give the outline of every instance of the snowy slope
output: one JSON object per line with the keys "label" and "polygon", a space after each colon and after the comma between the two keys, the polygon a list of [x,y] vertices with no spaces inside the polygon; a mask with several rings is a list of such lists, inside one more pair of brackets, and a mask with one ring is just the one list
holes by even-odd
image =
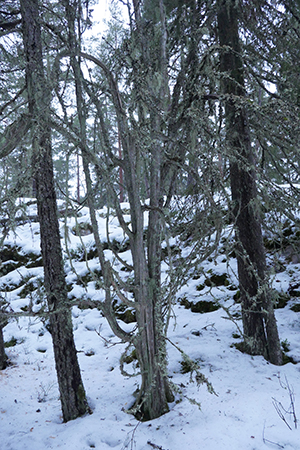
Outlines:
{"label": "snowy slope", "polygon": [[[12,365],[0,373],[0,450],[34,450],[63,448],[73,450],[99,449],[172,450],[254,450],[279,448],[300,450],[300,435],[293,422],[295,415],[300,417],[300,312],[291,311],[290,306],[298,301],[295,297],[284,308],[276,310],[281,340],[289,344],[289,354],[297,363],[277,367],[268,363],[261,357],[252,357],[239,352],[233,344],[239,341],[237,328],[223,308],[206,314],[194,313],[177,302],[174,306],[169,332],[169,374],[178,391],[168,414],[150,422],[140,423],[125,411],[134,400],[133,394],[139,382],[139,377],[122,377],[119,368],[119,359],[125,347],[112,333],[106,321],[98,310],[73,308],[73,319],[76,343],[84,384],[93,414],[65,424],[62,421],[50,334],[41,319],[24,317],[11,321],[4,329],[5,341],[16,340],[17,344],[6,349]],[[11,304],[14,311],[24,311],[29,302],[37,303],[36,310],[40,308],[35,292],[20,299],[20,292],[23,288],[22,279],[35,281],[42,277],[42,268],[21,266],[1,278],[2,287],[10,284],[11,289],[1,293]],[[197,289],[206,279],[202,275],[199,279],[192,279],[179,290],[178,297],[194,302],[216,298],[238,319],[240,306],[231,300],[234,293],[225,287]],[[20,246],[21,252],[39,254],[38,223],[25,223],[9,235],[5,244]],[[198,363],[202,372],[212,385],[217,395],[209,393],[205,385],[198,385],[195,373],[182,373],[182,356],[177,347]],[[300,265],[287,263],[285,271],[274,275],[274,285],[278,290],[287,291],[289,283],[297,281]],[[86,286],[75,283],[70,293],[71,297],[101,300],[103,295],[94,281],[90,280]],[[79,237],[73,234],[76,219],[68,219],[68,249],[78,254],[82,239],[88,247],[92,245],[91,235]],[[217,260],[203,263],[204,272],[223,274],[229,267],[222,254]],[[111,240],[122,242],[124,237],[115,218],[111,218],[109,226]],[[87,273],[86,262],[73,259],[73,267],[82,277]],[[98,215],[102,238],[105,241],[105,210]],[[67,282],[75,282],[76,276],[66,258]],[[82,210],[77,222],[88,223],[87,210]],[[231,259],[230,283],[234,285],[235,260]],[[97,268],[96,259],[88,262],[91,269]],[[296,414],[287,413],[292,403]],[[129,252],[123,252],[121,256],[130,260]],[[127,364],[128,371],[133,372],[133,364]],[[60,234],[65,235],[63,220]],[[111,252],[106,250],[107,256],[113,259]],[[130,328],[132,324],[122,326]]]}

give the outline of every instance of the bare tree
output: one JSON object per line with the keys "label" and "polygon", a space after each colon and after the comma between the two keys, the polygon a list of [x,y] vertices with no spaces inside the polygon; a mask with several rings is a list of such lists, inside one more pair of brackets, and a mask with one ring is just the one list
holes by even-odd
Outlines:
{"label": "bare tree", "polygon": [[[166,332],[170,302],[176,290],[174,285],[166,295],[161,282],[161,247],[165,231],[168,204],[172,195],[177,171],[184,159],[187,150],[180,137],[189,135],[191,120],[184,116],[195,97],[192,87],[197,80],[195,59],[197,46],[197,37],[185,59],[182,55],[183,67],[174,68],[175,85],[173,98],[170,93],[168,68],[169,64],[167,22],[164,2],[159,0],[155,13],[151,8],[151,2],[147,2],[145,16],[138,3],[134,3],[134,14],[131,18],[130,39],[125,40],[123,50],[127,56],[126,76],[130,76],[130,92],[123,93],[119,87],[125,80],[117,82],[117,78],[107,63],[80,50],[80,38],[75,32],[79,30],[80,11],[68,2],[64,2],[69,27],[67,44],[58,57],[69,56],[73,72],[80,130],[76,139],[83,158],[87,187],[87,197],[96,245],[102,273],[105,298],[102,308],[115,334],[135,348],[141,375],[141,384],[138,396],[131,410],[141,420],[153,419],[168,411],[168,403],[173,397],[167,373]],[[124,262],[124,266],[132,271],[133,283],[127,284],[114,270],[110,262],[106,261],[99,235],[93,198],[94,194],[89,166],[92,162],[97,172],[104,180],[121,226],[129,241],[132,258],[132,267]],[[104,118],[103,104],[95,83],[91,80],[84,80],[79,61],[84,59],[91,61],[100,69],[102,92],[114,107],[116,124],[122,147],[122,157],[114,150]],[[94,153],[89,147],[86,128],[87,122],[84,89],[95,108],[95,117],[99,124],[103,157]],[[116,299],[136,311],[137,332],[129,333],[124,331],[116,319],[112,305]],[[118,192],[114,189],[113,176],[119,166],[124,172],[124,181],[130,207],[130,227],[125,220],[119,203]],[[149,203],[145,203],[145,179],[148,184]],[[147,212],[149,220],[146,232],[145,217]],[[185,79],[185,70],[189,70],[190,79]],[[63,133],[65,128],[57,126]],[[116,60],[113,66],[119,66]],[[168,194],[165,203],[164,194]]]}
{"label": "bare tree", "polygon": [[[169,277],[169,285],[163,285],[161,279],[162,242],[165,238],[170,204],[178,171],[184,167],[186,154],[197,140],[193,127],[200,119],[194,112],[197,106],[203,107],[204,100],[195,88],[199,79],[199,73],[209,59],[206,54],[200,65],[197,55],[201,33],[195,32],[191,44],[182,43],[173,60],[169,53],[168,26],[164,2],[159,0],[154,12],[151,1],[145,3],[145,9],[141,10],[138,2],[134,3],[134,14],[130,16],[130,34],[121,44],[121,50],[105,61],[81,50],[81,22],[80,1],[73,4],[66,0],[63,4],[68,25],[66,37],[61,40],[63,46],[54,63],[54,72],[59,76],[60,59],[68,56],[73,75],[68,80],[75,93],[79,127],[73,127],[66,114],[63,122],[51,120],[57,131],[67,136],[81,152],[87,188],[86,201],[88,205],[102,274],[105,299],[101,306],[114,333],[124,341],[134,346],[140,369],[141,381],[140,389],[131,411],[141,420],[153,419],[168,411],[168,403],[173,397],[167,371],[166,335],[171,303],[178,286]],[[121,226],[128,240],[132,257],[132,265],[124,262],[117,253],[116,258],[130,273],[128,280],[117,273],[111,263],[106,260],[99,234],[94,201],[95,191],[90,170],[91,166],[95,167],[97,176],[103,180]],[[134,310],[138,327],[131,333],[126,332],[117,320],[113,310],[116,301]],[[123,169],[125,189],[130,207],[130,225],[126,221],[122,212],[115,180],[119,168]],[[104,110],[107,103],[111,105],[114,126],[119,135],[122,151],[120,155],[106,122]],[[193,31],[197,30],[202,22],[202,11],[198,11],[196,1],[184,11],[193,23]],[[98,153],[92,148],[88,130],[92,118],[97,125],[99,143],[95,143]],[[84,78],[80,64],[85,60],[92,62],[96,65],[93,76]],[[56,92],[60,102],[64,105],[63,92]],[[145,191],[149,197],[149,201],[145,201]],[[176,21],[180,23],[180,10]],[[144,220],[148,214],[148,226]],[[190,23],[185,26],[190,30]]]}
{"label": "bare tree", "polygon": [[[109,84],[117,120],[123,152],[123,160],[118,162],[124,171],[126,189],[130,205],[131,225],[131,230],[123,219],[116,192],[110,188],[120,223],[129,240],[133,263],[134,282],[133,293],[134,301],[126,299],[126,295],[121,294],[122,287],[119,279],[115,279],[112,267],[105,260],[102,247],[97,237],[97,229],[94,233],[103,275],[106,295],[103,310],[115,334],[124,340],[134,345],[139,363],[142,380],[139,394],[132,410],[136,416],[142,420],[147,420],[155,418],[168,411],[168,402],[173,399],[167,373],[167,362],[163,308],[164,301],[161,290],[161,247],[163,214],[162,209],[162,201],[163,193],[161,179],[162,158],[163,146],[159,137],[161,132],[161,107],[165,112],[168,89],[167,85],[168,79],[166,72],[166,55],[161,53],[159,60],[164,59],[156,74],[162,77],[164,81],[158,89],[154,79],[154,73],[149,74],[147,88],[155,90],[151,92],[153,101],[160,102],[149,113],[151,117],[151,138],[153,142],[151,149],[151,163],[149,168],[150,190],[149,223],[147,235],[147,248],[144,241],[145,227],[144,219],[145,207],[141,199],[142,181],[139,170],[139,160],[142,156],[140,145],[134,132],[129,126],[127,114],[123,106],[120,93],[115,79],[106,66],[97,59],[83,53],[82,56],[95,62],[104,72]],[[117,322],[112,309],[112,302],[115,296],[111,288],[120,296],[120,300],[135,308],[138,330],[136,334],[130,334],[121,329]],[[159,31],[160,46],[159,53],[164,51],[165,41],[164,29]],[[144,31],[139,23],[136,37],[142,39]],[[90,181],[87,175],[88,191],[91,196]],[[162,14],[160,23],[165,27],[165,18]],[[116,161],[115,157],[110,153],[111,160]],[[161,1],[161,12],[163,15],[163,7]],[[92,224],[94,220],[91,207]],[[150,63],[144,59],[143,64]],[[151,73],[151,64],[148,69]]]}

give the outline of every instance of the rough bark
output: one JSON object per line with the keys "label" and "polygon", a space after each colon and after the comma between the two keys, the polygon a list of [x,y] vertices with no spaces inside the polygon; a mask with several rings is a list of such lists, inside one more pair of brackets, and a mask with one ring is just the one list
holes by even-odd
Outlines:
{"label": "rough bark", "polygon": [[236,235],[236,248],[242,307],[242,315],[244,331],[245,349],[248,353],[262,355],[273,363],[278,365],[282,363],[282,356],[271,293],[269,288],[261,226],[259,201],[256,182],[255,156],[253,151],[247,113],[245,106],[245,87],[243,67],[239,37],[237,3],[233,0],[218,0],[218,10],[217,15],[220,46],[220,64],[225,107],[227,145],[230,155],[230,176],[233,207],[232,211]]}
{"label": "rough bark", "polygon": [[[160,416],[169,410],[168,404],[173,398],[167,375],[167,366],[164,323],[162,312],[162,305],[160,277],[160,260],[161,250],[160,246],[161,232],[161,218],[154,214],[154,209],[149,213],[148,246],[147,259],[145,253],[143,230],[143,212],[138,198],[131,202],[131,208],[134,212],[135,224],[131,241],[131,245],[135,278],[135,300],[139,306],[136,312],[138,328],[138,333],[134,341],[142,377],[140,391],[133,409],[137,417],[142,420],[149,420]],[[155,197],[151,197],[153,209],[154,207]]]}
{"label": "rough bark", "polygon": [[[134,138],[131,139],[123,139],[124,167],[125,181],[129,199],[132,231],[129,235],[134,271],[134,299],[137,306],[136,313],[138,332],[132,341],[135,346],[141,374],[141,385],[136,401],[131,410],[137,418],[144,421],[156,418],[169,411],[168,404],[173,398],[167,375],[167,359],[166,355],[164,321],[162,313],[162,304],[160,278],[160,258],[161,220],[154,205],[160,199],[157,182],[157,174],[151,171],[153,182],[150,206],[148,237],[148,252],[146,252],[144,238],[144,214],[140,196],[141,189],[136,173],[136,157],[138,151],[135,147]],[[131,135],[127,132],[127,137]],[[158,177],[160,172],[158,167]]]}
{"label": "rough bark", "polygon": [[65,422],[89,412],[80,372],[74,340],[71,313],[68,307],[68,299],[63,264],[58,219],[56,197],[54,184],[51,139],[50,116],[50,92],[45,79],[43,67],[41,32],[39,20],[38,0],[20,0],[21,8],[24,46],[26,58],[26,75],[29,110],[32,123],[33,165],[35,172],[36,191],[41,240],[41,247],[44,270],[44,281],[50,317],[50,327],[52,336],[63,417]]}

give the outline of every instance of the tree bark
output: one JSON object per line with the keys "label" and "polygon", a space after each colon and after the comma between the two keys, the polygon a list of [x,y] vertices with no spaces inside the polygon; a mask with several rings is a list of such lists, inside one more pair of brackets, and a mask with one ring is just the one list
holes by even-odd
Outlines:
{"label": "tree bark", "polygon": [[227,146],[230,154],[230,175],[232,198],[232,210],[236,235],[236,248],[239,280],[241,296],[245,346],[245,350],[252,355],[262,355],[273,363],[278,365],[282,363],[282,356],[271,293],[269,289],[261,227],[259,200],[257,191],[256,178],[255,157],[251,143],[251,138],[245,102],[246,97],[243,66],[239,37],[237,4],[235,0],[218,0],[218,9],[217,14],[219,39],[221,48],[220,67],[222,75],[222,86],[224,97],[225,109]]}
{"label": "tree bark", "polygon": [[50,328],[53,342],[55,361],[61,400],[63,419],[66,422],[84,414],[89,411],[80,372],[74,340],[71,313],[68,307],[68,299],[63,265],[54,182],[51,140],[50,113],[50,91],[44,75],[42,49],[41,32],[39,20],[38,0],[20,0],[21,8],[24,46],[26,58],[26,75],[29,110],[32,123],[33,165],[35,176],[38,213],[40,224],[41,246],[44,270],[44,281],[50,317]]}

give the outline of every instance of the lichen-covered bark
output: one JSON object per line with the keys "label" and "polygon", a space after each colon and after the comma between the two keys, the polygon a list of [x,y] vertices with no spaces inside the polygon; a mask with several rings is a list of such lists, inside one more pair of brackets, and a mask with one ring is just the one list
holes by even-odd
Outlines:
{"label": "lichen-covered bark", "polygon": [[[134,406],[133,410],[137,418],[141,420],[150,420],[158,417],[165,413],[169,410],[168,403],[173,400],[173,395],[171,391],[167,374],[167,360],[164,329],[164,321],[162,312],[160,279],[157,277],[150,277],[143,249],[138,254],[138,265],[139,269],[135,271],[135,281],[137,288],[135,295],[135,300],[139,306],[136,312],[138,327],[138,333],[134,340],[142,378],[140,391]],[[137,244],[134,249],[137,250],[141,246]],[[160,267],[160,261],[157,265],[156,270]],[[137,256],[133,254],[135,260]]]}
{"label": "lichen-covered bark", "polygon": [[225,107],[227,145],[230,152],[230,176],[233,207],[232,211],[236,235],[236,249],[242,306],[242,315],[244,331],[245,349],[248,353],[262,355],[275,364],[282,364],[281,350],[271,295],[268,284],[266,264],[261,227],[259,201],[257,192],[256,179],[255,158],[251,144],[251,138],[247,112],[245,106],[245,87],[243,65],[239,38],[237,2],[233,0],[217,0],[218,10],[217,15],[220,46],[220,64]]}
{"label": "lichen-covered bark", "polygon": [[80,372],[74,340],[71,313],[68,307],[68,299],[62,257],[53,171],[50,119],[50,91],[45,78],[43,66],[41,32],[39,19],[38,0],[20,0],[22,18],[24,47],[26,59],[26,75],[29,110],[32,128],[33,158],[32,162],[35,175],[37,203],[40,226],[41,244],[44,272],[44,282],[47,298],[50,320],[50,327],[53,343],[56,368],[60,393],[63,417],[65,422],[89,412]]}

